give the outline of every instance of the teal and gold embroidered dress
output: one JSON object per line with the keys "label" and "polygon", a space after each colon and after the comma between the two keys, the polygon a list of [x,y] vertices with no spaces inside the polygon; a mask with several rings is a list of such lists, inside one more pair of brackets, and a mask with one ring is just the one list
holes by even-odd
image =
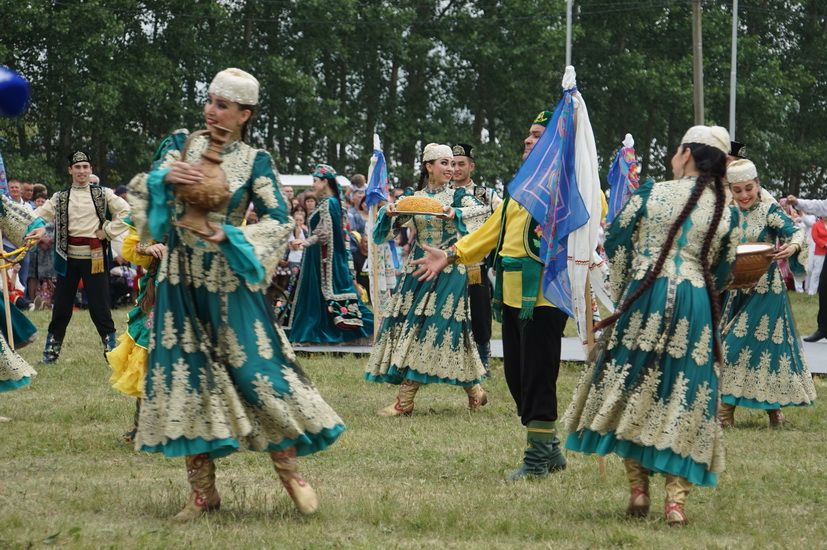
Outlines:
{"label": "teal and gold embroidered dress", "polygon": [[373,315],[369,308],[359,299],[353,279],[352,264],[349,247],[345,240],[341,205],[338,198],[328,197],[320,201],[318,207],[308,216],[308,225],[311,235],[307,240],[311,244],[304,251],[298,285],[294,294],[287,330],[290,342],[335,344],[373,336]]}
{"label": "teal and gold embroidered dress", "polygon": [[[490,212],[489,208],[461,189],[455,191],[446,186],[434,191],[417,191],[414,195],[431,197],[455,209],[455,219],[443,219],[432,216],[398,216],[399,222],[412,224],[416,231],[416,239],[411,248],[402,278],[384,316],[378,340],[374,345],[364,376],[369,381],[399,384],[406,379],[420,383],[445,383],[467,387],[479,383],[485,372],[471,334],[466,267],[460,264],[449,266],[432,281],[425,282],[411,276],[416,267],[411,262],[426,255],[421,243],[436,247],[450,246],[458,239],[458,233],[466,233],[465,220],[475,216],[483,216]],[[381,245],[391,238],[394,217],[388,216],[384,206],[380,211],[373,233],[374,242]]]}
{"label": "teal and gold embroidered dress", "polygon": [[[28,385],[37,372],[31,366],[8,345],[7,329],[5,315],[0,312],[2,331],[0,338],[0,393],[13,390]],[[24,242],[24,237],[31,231],[46,224],[39,218],[34,218],[31,210],[11,201],[6,195],[0,195],[0,227],[4,237],[17,246],[21,246]],[[25,315],[12,305],[10,309],[12,320],[12,328],[15,346],[19,348],[29,343],[35,338],[36,328]],[[5,305],[0,297],[0,308]]]}
{"label": "teal and gold embroidered dress", "polygon": [[[650,288],[601,335],[594,360],[587,365],[562,421],[569,434],[565,447],[575,451],[604,455],[610,453],[635,460],[651,471],[680,476],[697,485],[716,485],[717,475],[724,470],[724,451],[721,429],[716,418],[719,374],[713,350],[712,315],[700,260],[700,250],[714,212],[715,194],[711,187],[703,191],[695,208],[680,229],[659,275]],[[689,198],[696,178],[657,183],[645,182],[630,198],[609,229],[604,247],[611,261],[612,298],[617,304],[636,290],[661,252],[668,230]],[[718,289],[724,287],[736,252],[733,234],[737,221],[733,211],[727,208],[712,238],[709,260]]]}
{"label": "teal and gold embroidered dress", "polygon": [[[144,240],[167,241],[168,252],[158,268],[149,363],[135,444],[137,449],[177,456],[205,453],[215,459],[244,447],[257,451],[275,451],[295,446],[298,456],[312,453],[330,446],[344,430],[344,424],[302,372],[282,331],[275,325],[264,292],[285,249],[292,227],[271,155],[237,141],[224,147],[222,165],[232,193],[226,210],[209,214],[209,219],[222,227],[228,239],[217,245],[202,240],[188,230],[177,228],[171,220],[183,214],[185,205],[174,197],[174,186],[163,183],[172,161],[179,160],[187,135],[177,132],[163,143],[151,174],[135,178],[131,184],[132,217]],[[186,149],[186,161],[195,162],[208,145],[207,137],[193,137]],[[241,226],[249,203],[253,203],[259,223]]]}
{"label": "teal and gold embroidered dress", "polygon": [[[722,317],[722,330],[725,365],[722,372],[721,387],[721,400],[730,405],[769,410],[778,409],[782,407],[811,405],[816,397],[816,391],[802,351],[785,285],[777,262],[773,261],[768,270],[753,289],[733,289],[726,292]],[[799,245],[799,251],[787,260],[794,273],[804,275],[807,254],[805,235],[775,202],[757,202],[747,210],[739,210],[742,243],[775,243],[780,242]]]}

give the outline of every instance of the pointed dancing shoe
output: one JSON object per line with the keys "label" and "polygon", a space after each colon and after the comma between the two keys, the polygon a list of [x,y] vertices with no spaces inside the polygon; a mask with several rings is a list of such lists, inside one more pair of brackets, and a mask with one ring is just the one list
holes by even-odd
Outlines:
{"label": "pointed dancing shoe", "polygon": [[631,492],[629,502],[626,511],[626,516],[634,518],[644,518],[648,516],[650,508],[650,498],[647,487],[639,486],[631,487]]}
{"label": "pointed dancing shoe", "polygon": [[688,524],[688,520],[683,503],[667,501],[665,505],[665,520],[667,525],[672,526],[685,526]]}
{"label": "pointed dancing shoe", "polygon": [[274,451],[270,453],[272,462],[282,484],[299,512],[303,515],[310,515],[315,513],[319,507],[318,499],[314,490],[297,470],[297,460],[295,446],[282,451]]}
{"label": "pointed dancing shoe", "polygon": [[477,410],[488,403],[488,393],[482,388],[480,384],[475,384],[475,385],[465,388],[468,398],[468,408],[472,411]]}
{"label": "pointed dancing shoe", "polygon": [[414,408],[414,398],[421,384],[408,380],[404,380],[400,385],[395,402],[391,405],[380,410],[377,414],[384,417],[405,416],[410,416]]}
{"label": "pointed dancing shoe", "polygon": [[205,454],[186,456],[187,475],[191,488],[190,498],[184,508],[172,518],[174,522],[183,523],[192,521],[208,512],[220,510],[220,497],[215,487],[215,463]]}

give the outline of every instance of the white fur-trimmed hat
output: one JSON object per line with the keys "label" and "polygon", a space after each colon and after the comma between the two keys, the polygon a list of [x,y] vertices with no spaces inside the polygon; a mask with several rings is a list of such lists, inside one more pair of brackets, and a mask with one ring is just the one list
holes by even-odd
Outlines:
{"label": "white fur-trimmed hat", "polygon": [[690,128],[683,137],[681,141],[682,144],[691,143],[698,143],[716,148],[729,155],[731,146],[730,137],[728,132],[725,128],[718,126],[710,126],[698,125]]}
{"label": "white fur-trimmed hat", "polygon": [[752,161],[745,159],[739,159],[730,163],[727,168],[726,175],[726,179],[730,184],[739,183],[750,181],[758,178],[757,169]]}
{"label": "white fur-trimmed hat", "polygon": [[214,78],[209,87],[208,92],[233,102],[245,105],[257,105],[259,98],[259,82],[254,76],[240,69],[234,68],[229,68],[219,72]]}
{"label": "white fur-trimmed hat", "polygon": [[422,162],[427,162],[443,158],[453,158],[453,151],[451,147],[443,144],[430,143],[424,147],[422,158]]}

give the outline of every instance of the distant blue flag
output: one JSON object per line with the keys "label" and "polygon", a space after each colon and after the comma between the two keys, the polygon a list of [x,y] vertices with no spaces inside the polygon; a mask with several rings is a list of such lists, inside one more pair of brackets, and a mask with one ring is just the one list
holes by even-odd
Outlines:
{"label": "distant blue flag", "polygon": [[389,181],[387,167],[384,155],[378,145],[378,137],[375,137],[375,144],[373,154],[372,170],[370,174],[370,178],[368,182],[365,197],[365,202],[368,208],[380,202],[389,200]]}
{"label": "distant blue flag", "polygon": [[620,211],[627,200],[639,185],[639,169],[631,135],[627,134],[623,147],[619,149],[610,167],[608,174],[608,180],[610,187],[609,207],[606,220],[607,224],[611,224],[614,218]]}
{"label": "distant blue flag", "polygon": [[508,186],[510,196],[526,208],[542,229],[540,251],[540,258],[544,261],[543,284],[543,293],[546,299],[573,318],[571,283],[567,271],[568,238],[571,233],[588,222],[590,216],[578,189],[575,172],[574,107],[572,95],[577,89],[573,87],[564,92],[545,131]]}

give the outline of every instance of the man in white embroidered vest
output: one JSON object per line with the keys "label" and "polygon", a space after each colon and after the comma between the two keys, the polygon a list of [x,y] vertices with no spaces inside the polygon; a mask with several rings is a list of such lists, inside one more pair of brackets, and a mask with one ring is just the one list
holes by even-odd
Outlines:
{"label": "man in white embroidered vest", "polygon": [[34,212],[46,222],[55,220],[54,267],[58,275],[53,300],[52,318],[49,326],[43,357],[43,363],[54,363],[59,356],[67,326],[72,316],[75,294],[82,279],[87,298],[91,317],[101,338],[106,353],[116,346],[115,329],[110,310],[109,285],[107,264],[108,241],[126,230],[125,218],[129,212],[129,204],[110,189],[89,183],[92,169],[90,156],[86,152],[78,151],[69,156],[69,173],[72,177],[72,185],[56,193]]}

